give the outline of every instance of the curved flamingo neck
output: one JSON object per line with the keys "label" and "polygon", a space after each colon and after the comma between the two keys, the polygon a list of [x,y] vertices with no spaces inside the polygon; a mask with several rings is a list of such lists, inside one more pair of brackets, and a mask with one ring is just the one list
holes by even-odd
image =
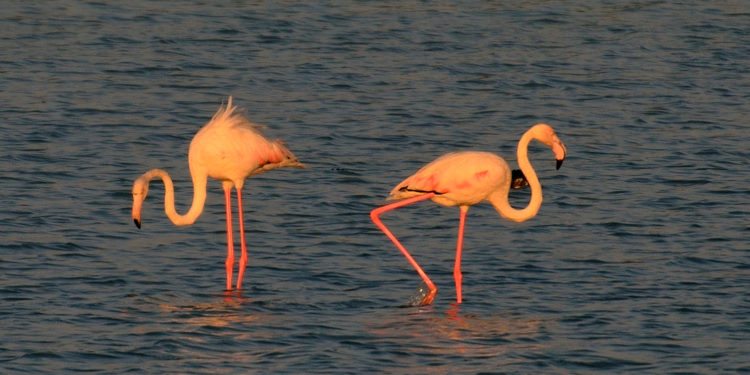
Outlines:
{"label": "curved flamingo neck", "polygon": [[529,203],[524,209],[516,209],[511,206],[508,199],[509,187],[503,189],[492,194],[488,199],[501,216],[516,222],[522,222],[531,219],[537,214],[540,209],[543,199],[542,189],[536,173],[531,164],[528,158],[528,147],[531,140],[538,139],[532,131],[527,131],[519,141],[517,151],[517,158],[519,166],[528,181],[531,192],[531,198]]}
{"label": "curved flamingo neck", "polygon": [[163,182],[165,191],[164,206],[166,215],[175,225],[180,226],[190,225],[194,223],[203,211],[206,199],[207,174],[191,172],[193,183],[193,198],[191,206],[186,214],[182,215],[177,212],[175,207],[174,188],[173,182],[170,175],[166,171],[159,169],[152,169],[144,174],[143,177],[147,184],[153,179],[159,177]]}

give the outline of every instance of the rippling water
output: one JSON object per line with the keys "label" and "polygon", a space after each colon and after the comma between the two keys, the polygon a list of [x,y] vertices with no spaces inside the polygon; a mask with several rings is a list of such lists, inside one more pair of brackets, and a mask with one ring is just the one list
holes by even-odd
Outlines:
{"label": "rippling water", "polygon": [[[701,373],[750,372],[750,279],[747,103],[750,99],[750,5],[742,1],[635,2],[409,3],[347,2],[323,5],[280,2],[271,5],[213,4],[202,2],[10,2],[0,16],[0,168],[3,178],[0,199],[0,367],[2,373],[364,373],[579,373],[596,372]],[[402,307],[418,287],[419,278],[367,216],[396,183],[441,153],[462,148],[495,151],[514,163],[516,141],[527,127],[540,120],[554,125],[569,148],[567,163],[556,172],[550,151],[536,146],[531,154],[545,190],[545,202],[537,218],[519,225],[502,220],[488,204],[470,210],[464,254],[464,304],[453,303],[452,262],[458,211],[424,203],[384,216],[441,289],[433,307]],[[186,157],[189,140],[229,94],[255,121],[267,125],[270,136],[282,138],[310,169],[276,171],[251,179],[245,189],[250,261],[243,294],[224,294],[224,219],[220,184],[212,182],[205,214],[192,227],[174,227],[162,212],[162,185],[153,183],[139,232],[130,221],[131,181],[150,167],[163,167],[175,177],[179,211],[189,206],[191,188]],[[513,192],[513,203],[523,206],[529,192]]]}

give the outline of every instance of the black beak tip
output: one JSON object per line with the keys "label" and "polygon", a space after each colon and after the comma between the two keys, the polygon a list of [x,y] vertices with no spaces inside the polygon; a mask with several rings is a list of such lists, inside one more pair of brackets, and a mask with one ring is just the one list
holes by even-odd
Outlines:
{"label": "black beak tip", "polygon": [[563,163],[564,159],[558,159],[560,160],[556,160],[556,170],[559,170],[561,166]]}
{"label": "black beak tip", "polygon": [[132,220],[134,221],[134,223],[139,230],[141,228],[141,224],[139,220],[137,219]]}

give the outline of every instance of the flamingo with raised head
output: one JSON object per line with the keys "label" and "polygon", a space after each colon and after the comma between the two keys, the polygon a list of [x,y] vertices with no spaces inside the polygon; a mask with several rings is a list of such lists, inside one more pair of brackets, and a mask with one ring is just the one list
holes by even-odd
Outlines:
{"label": "flamingo with raised head", "polygon": [[142,205],[147,195],[150,181],[155,178],[161,178],[165,187],[165,197],[164,206],[167,217],[177,226],[192,225],[202,213],[206,199],[207,177],[221,181],[225,196],[226,212],[227,256],[225,263],[226,269],[226,290],[232,290],[233,269],[235,260],[232,222],[231,191],[234,186],[237,197],[239,231],[241,248],[236,288],[241,288],[248,257],[244,230],[242,190],[246,178],[271,170],[283,167],[304,168],[304,166],[280,140],[267,140],[261,132],[258,125],[252,123],[234,106],[230,95],[225,106],[221,106],[208,123],[198,131],[191,141],[188,154],[189,168],[193,184],[193,200],[188,212],[183,215],[177,213],[175,207],[173,182],[169,174],[162,169],[152,169],[135,179],[132,189],[133,202],[132,217],[136,227],[141,228],[141,215]]}
{"label": "flamingo with raised head", "polygon": [[[457,246],[453,273],[455,283],[457,303],[462,303],[462,284],[461,261],[465,223],[468,210],[472,206],[486,200],[490,202],[502,217],[517,222],[529,220],[537,214],[542,204],[542,191],[540,182],[528,158],[528,145],[533,140],[537,140],[551,148],[557,161],[555,168],[559,169],[566,155],[566,147],[556,134],[552,127],[546,124],[536,124],[525,132],[518,143],[517,158],[522,174],[512,173],[506,161],[493,153],[472,151],[448,153],[431,162],[400,183],[390,192],[389,199],[399,201],[379,207],[371,211],[371,219],[386,235],[404,255],[425,283],[428,289],[416,304],[421,305],[428,305],[432,303],[437,293],[437,288],[421,267],[380,218],[383,213],[429,199],[442,206],[458,206],[460,211]],[[523,187],[525,177],[531,190],[530,203],[524,209],[514,209],[507,200],[510,189]]]}

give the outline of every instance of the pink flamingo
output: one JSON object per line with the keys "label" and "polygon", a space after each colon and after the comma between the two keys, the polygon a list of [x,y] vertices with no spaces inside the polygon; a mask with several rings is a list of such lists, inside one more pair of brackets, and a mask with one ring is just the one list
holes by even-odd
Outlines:
{"label": "pink flamingo", "polygon": [[232,105],[231,95],[225,107],[221,106],[208,123],[196,133],[191,142],[188,154],[189,168],[193,183],[193,198],[191,206],[186,214],[181,215],[176,212],[174,200],[174,189],[172,179],[166,171],[159,169],[149,170],[134,181],[132,192],[133,197],[132,216],[135,225],[140,229],[142,204],[146,198],[150,181],[158,177],[163,181],[165,188],[165,213],[176,226],[192,225],[202,213],[206,198],[207,177],[220,180],[225,194],[227,243],[226,274],[226,290],[232,290],[232,276],[234,261],[234,253],[231,200],[231,188],[236,188],[241,251],[236,288],[240,290],[247,261],[247,253],[244,229],[242,196],[241,192],[246,178],[274,169],[284,167],[305,168],[280,140],[271,141],[265,138],[259,130],[259,126],[252,123]]}
{"label": "pink flamingo", "polygon": [[508,195],[510,188],[522,187],[523,179],[519,182],[511,179],[511,172],[506,162],[500,157],[492,153],[471,151],[450,153],[442,156],[428,164],[396,186],[389,194],[389,199],[401,200],[372,210],[370,217],[375,225],[383,231],[403,254],[415,269],[429,289],[418,304],[427,305],[432,304],[438,289],[406,249],[380,219],[380,215],[389,211],[429,199],[442,206],[458,206],[460,210],[458,236],[454,269],[457,303],[462,303],[462,274],[460,269],[465,223],[469,207],[485,200],[489,201],[501,216],[516,222],[523,222],[533,217],[538,213],[543,199],[541,185],[527,155],[529,142],[536,139],[551,148],[557,161],[556,166],[558,170],[566,155],[566,148],[551,126],[538,123],[525,132],[518,143],[517,158],[522,173],[521,178],[525,175],[531,190],[531,200],[525,209],[515,209],[509,204]]}

